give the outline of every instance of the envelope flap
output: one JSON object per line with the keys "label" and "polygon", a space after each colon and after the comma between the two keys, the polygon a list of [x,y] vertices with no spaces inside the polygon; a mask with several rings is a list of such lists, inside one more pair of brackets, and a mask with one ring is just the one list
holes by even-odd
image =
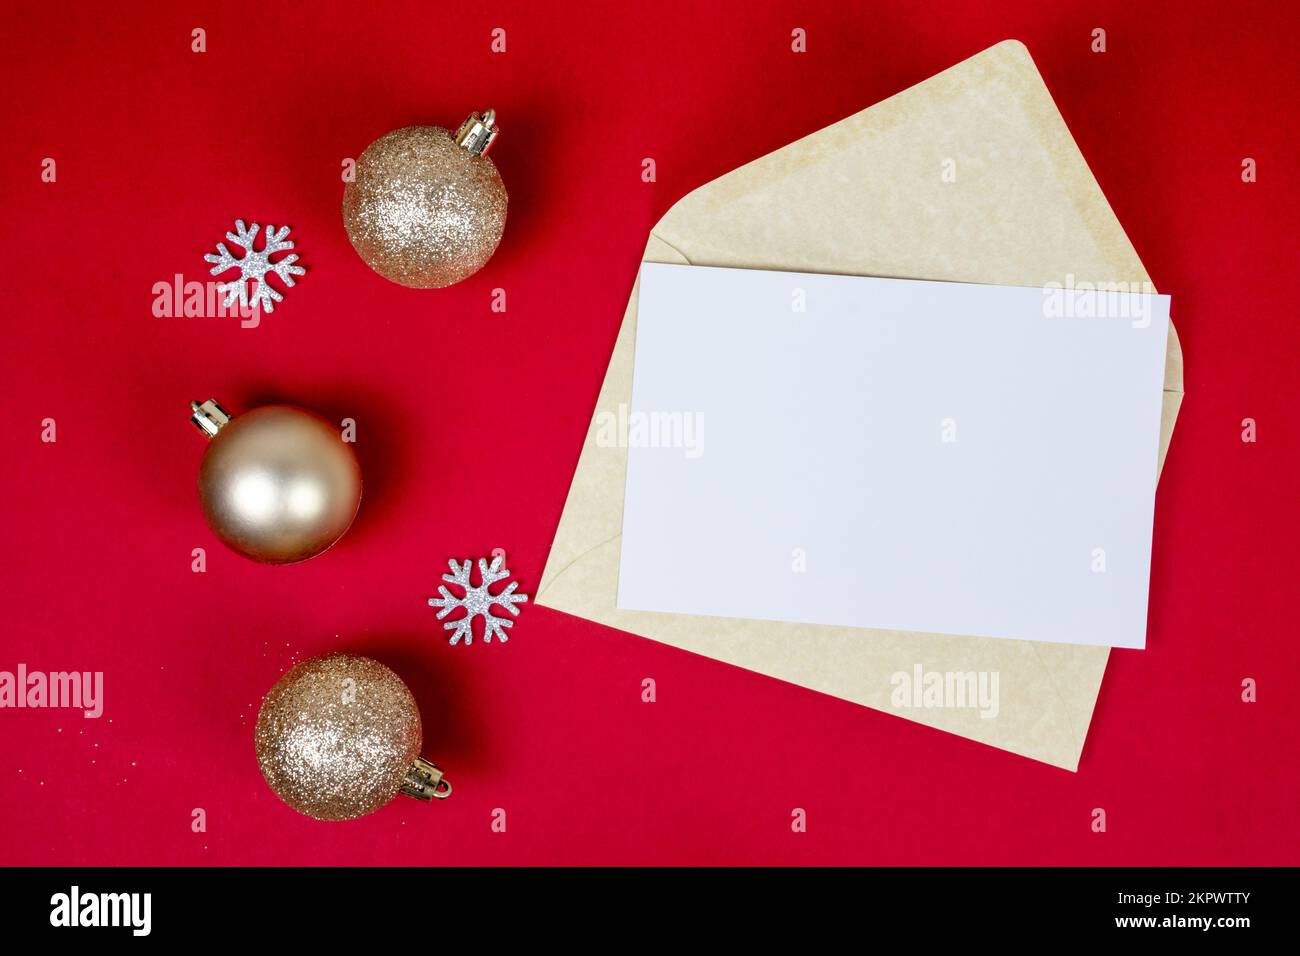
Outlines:
{"label": "envelope flap", "polygon": [[[680,199],[651,232],[691,264],[1036,286],[1052,283],[1123,283],[1150,291],[1150,278],[1086,164],[1023,43],[1009,39],[920,84],[722,176]],[[1165,388],[1182,391],[1182,362],[1176,335],[1171,335]]]}

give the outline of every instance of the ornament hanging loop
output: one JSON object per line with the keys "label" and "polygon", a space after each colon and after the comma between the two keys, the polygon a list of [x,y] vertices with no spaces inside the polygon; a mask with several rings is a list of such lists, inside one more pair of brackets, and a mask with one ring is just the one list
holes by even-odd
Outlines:
{"label": "ornament hanging loop", "polygon": [[416,757],[411,767],[407,772],[400,789],[403,794],[425,802],[435,799],[445,799],[451,795],[452,787],[445,777],[443,770],[422,757]]}
{"label": "ornament hanging loop", "polygon": [[488,152],[500,131],[496,124],[496,114],[494,109],[488,109],[481,114],[472,112],[460,126],[454,137],[455,143],[473,154],[483,156]]}
{"label": "ornament hanging loop", "polygon": [[210,440],[232,419],[230,415],[215,399],[209,399],[201,403],[191,400],[192,421]]}

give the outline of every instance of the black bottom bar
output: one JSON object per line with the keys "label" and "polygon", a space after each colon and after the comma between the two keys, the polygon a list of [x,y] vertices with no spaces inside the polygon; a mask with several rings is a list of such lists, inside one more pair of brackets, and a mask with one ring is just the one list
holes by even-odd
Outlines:
{"label": "black bottom bar", "polygon": [[1259,869],[633,869],[10,869],[0,875],[0,916],[7,941],[36,936],[88,943],[153,939],[210,945],[217,942],[366,943],[380,950],[401,946],[431,953],[456,939],[495,948],[504,939],[530,939],[550,948],[588,940],[612,945],[639,940],[671,946],[684,939],[724,938],[729,942],[820,941],[828,947],[857,949],[904,934],[922,951],[944,940],[1058,942],[1101,936],[1153,941],[1201,938],[1229,944],[1244,934],[1286,932],[1294,918],[1295,870]]}

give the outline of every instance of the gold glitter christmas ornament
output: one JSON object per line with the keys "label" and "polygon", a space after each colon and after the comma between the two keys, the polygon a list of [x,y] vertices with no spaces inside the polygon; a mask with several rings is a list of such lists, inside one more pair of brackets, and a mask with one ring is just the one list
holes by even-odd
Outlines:
{"label": "gold glitter christmas ornament", "polygon": [[345,185],[342,210],[348,237],[361,258],[376,272],[398,284],[414,288],[440,288],[457,283],[481,269],[497,248],[504,228],[507,203],[506,190],[494,163],[485,155],[499,134],[494,109],[471,114],[455,133],[441,127],[417,126],[394,130],[371,143],[357,160],[354,179]]}
{"label": "gold glitter christmas ornament", "polygon": [[423,740],[420,716],[413,695],[396,673],[377,661],[363,656],[337,653],[302,662],[286,673],[266,695],[258,715],[255,734],[257,756],[265,781],[276,795],[294,810],[321,821],[349,820],[374,812],[389,803],[399,792],[423,801],[448,797],[452,790],[441,769],[418,755]]}
{"label": "gold glitter christmas ornament", "polygon": [[355,454],[332,424],[307,410],[288,405],[266,405],[233,417],[213,399],[191,403],[192,422],[211,440],[200,465],[198,484],[201,505],[207,522],[222,541],[239,554],[268,564],[287,564],[308,559],[328,549],[348,529],[358,509],[362,490],[360,470]]}

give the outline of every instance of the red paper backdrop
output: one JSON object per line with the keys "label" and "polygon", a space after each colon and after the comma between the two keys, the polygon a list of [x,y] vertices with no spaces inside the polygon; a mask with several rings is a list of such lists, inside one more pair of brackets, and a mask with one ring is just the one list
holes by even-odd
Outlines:
{"label": "red paper backdrop", "polygon": [[[3,44],[5,279],[0,668],[104,670],[106,713],[97,721],[56,710],[0,710],[0,862],[34,864],[1298,863],[1297,855],[1296,443],[1295,5],[974,3],[935,5],[638,3],[583,15],[535,4],[202,4],[184,12],[151,5],[26,4],[8,14]],[[736,166],[887,97],[1009,36],[1025,40],[1083,152],[1161,291],[1170,292],[1186,358],[1186,395],[1158,498],[1148,650],[1113,654],[1078,775],[545,609],[526,607],[507,646],[448,647],[426,603],[448,558],[506,548],[525,592],[535,591],[649,227],[683,194]],[[457,795],[436,807],[402,800],[360,823],[325,825],[294,815],[263,786],[250,739],[260,697],[292,660],[341,648],[373,654],[398,669],[414,689],[426,722],[426,752],[449,770]],[[352,253],[340,221],[341,163],[388,129],[423,121],[449,125],[490,104],[505,130],[493,153],[511,194],[507,236],[488,269],[448,291],[407,291],[378,278]],[[193,484],[204,441],[188,422],[187,401],[215,396],[234,411],[285,399],[356,421],[367,495],[354,530],[328,556],[291,568],[263,568],[226,552],[202,523]],[[256,330],[222,319],[155,319],[152,286],[175,275],[205,279],[203,259],[236,218],[290,224],[309,275]],[[508,53],[489,52],[492,28],[506,28]],[[1258,420],[1258,443],[1240,441],[1242,418]],[[190,572],[192,548],[207,548],[207,573]],[[1258,160],[1258,183],[1241,182],[1242,158]],[[494,287],[508,291],[508,313],[489,311]],[[790,52],[792,28],[807,30],[807,54]],[[640,181],[642,158],[657,160],[658,183]],[[191,28],[206,29],[207,53],[191,53]],[[1089,51],[1094,27],[1108,31],[1107,53]],[[642,678],[657,680],[657,703],[640,701]],[[1108,811],[1107,833],[1090,831],[1094,807]],[[40,181],[43,158],[57,160],[57,183]],[[57,443],[40,442],[44,418],[57,420]],[[1258,681],[1258,703],[1240,701],[1246,677]],[[807,833],[791,832],[794,807],[807,810]],[[207,832],[191,831],[193,809],[206,810]],[[494,809],[507,811],[505,834],[490,829]]]}

